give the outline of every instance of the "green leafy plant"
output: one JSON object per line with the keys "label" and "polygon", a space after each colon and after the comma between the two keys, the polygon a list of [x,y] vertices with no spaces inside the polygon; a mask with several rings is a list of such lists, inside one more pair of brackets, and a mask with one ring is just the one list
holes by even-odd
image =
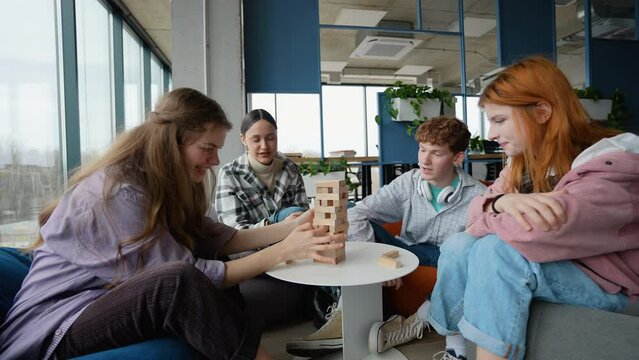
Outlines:
{"label": "green leafy plant", "polygon": [[[429,99],[435,99],[449,107],[454,107],[454,97],[446,90],[434,89],[428,86],[424,86],[413,84],[405,84],[400,81],[398,81],[384,91],[389,115],[396,120],[400,111],[394,107],[392,99],[398,98],[408,100],[416,119],[406,123],[407,133],[410,137],[417,127],[422,123],[428,119],[421,114],[421,107],[424,102]],[[381,119],[379,115],[374,118],[377,124],[381,124]]]}
{"label": "green leafy plant", "polygon": [[469,151],[479,153],[484,152],[484,149],[483,140],[479,135],[475,135],[475,136],[470,138],[468,148]]}
{"label": "green leafy plant", "polygon": [[611,111],[608,115],[607,119],[604,123],[605,126],[612,129],[623,130],[622,122],[623,123],[629,118],[630,114],[626,106],[626,98],[624,93],[620,89],[616,89],[613,93],[612,97],[612,106]]}
{"label": "green leafy plant", "polygon": [[[624,93],[619,89],[615,89],[611,97],[612,103],[612,107],[607,119],[603,123],[604,126],[611,129],[623,130],[622,124],[630,115],[626,106],[626,98]],[[574,89],[576,96],[581,99],[590,99],[595,101],[604,98],[599,90],[594,87],[590,86],[583,89]]]}
{"label": "green leafy plant", "polygon": [[598,100],[603,97],[602,96],[599,90],[594,87],[590,86],[587,87],[582,89],[574,89],[575,93],[579,99],[584,99]]}
{"label": "green leafy plant", "polygon": [[351,170],[350,166],[343,156],[339,161],[330,161],[324,160],[303,162],[299,164],[299,168],[301,175],[307,175],[312,176],[320,174],[326,175],[330,172],[343,171],[345,172],[345,182],[348,188],[349,192],[353,191],[359,187],[359,184],[353,183],[348,175],[351,174],[356,174]]}

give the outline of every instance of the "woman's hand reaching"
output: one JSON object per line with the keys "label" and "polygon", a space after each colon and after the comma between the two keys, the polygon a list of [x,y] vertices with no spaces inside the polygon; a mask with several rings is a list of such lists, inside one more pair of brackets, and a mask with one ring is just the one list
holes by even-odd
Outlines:
{"label": "woman's hand reaching", "polygon": [[[330,263],[334,262],[332,258],[320,255],[320,251],[339,249],[344,247],[346,238],[344,234],[329,235],[326,227],[314,228],[309,220],[300,225],[280,243],[283,259],[285,261],[306,259],[311,258],[319,262]],[[309,213],[310,209],[305,214]]]}
{"label": "woman's hand reaching", "polygon": [[296,214],[300,214],[295,217],[296,222],[296,226],[298,226],[302,225],[306,223],[311,223],[312,225],[312,221],[314,217],[314,209],[312,208],[302,213],[293,213]]}

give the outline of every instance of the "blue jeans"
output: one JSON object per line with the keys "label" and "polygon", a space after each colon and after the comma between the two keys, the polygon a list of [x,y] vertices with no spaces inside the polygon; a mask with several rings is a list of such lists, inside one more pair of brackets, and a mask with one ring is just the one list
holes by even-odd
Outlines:
{"label": "blue jeans", "polygon": [[428,266],[437,267],[438,260],[440,255],[440,248],[434,244],[423,243],[411,245],[407,245],[401,241],[397,239],[380,225],[371,221],[371,224],[373,228],[376,242],[396,246],[411,252],[418,257],[420,266]]}
{"label": "blue jeans", "polygon": [[285,208],[279,209],[273,214],[268,218],[270,223],[278,223],[282,221],[291,214],[297,212],[304,212],[307,210],[303,208],[298,206],[291,206]]}
{"label": "blue jeans", "polygon": [[510,359],[523,359],[525,352],[526,332],[530,306],[533,298],[555,303],[578,305],[610,311],[619,311],[629,303],[624,294],[608,294],[571,261],[562,261],[543,263],[530,262],[511,246],[493,234],[479,239],[464,232],[450,236],[441,247],[441,255],[438,265],[438,278],[431,297],[429,323],[442,335],[461,332],[466,339],[497,355]]}

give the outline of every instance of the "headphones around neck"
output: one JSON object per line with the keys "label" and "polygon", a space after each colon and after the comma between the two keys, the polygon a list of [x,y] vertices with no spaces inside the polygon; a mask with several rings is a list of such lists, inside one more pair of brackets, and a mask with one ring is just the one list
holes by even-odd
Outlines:
{"label": "headphones around neck", "polygon": [[[447,203],[451,203],[455,201],[461,192],[462,184],[462,176],[461,171],[456,165],[455,167],[456,174],[459,178],[459,183],[456,188],[452,186],[448,186],[442,189],[438,195],[436,200],[438,204],[443,205]],[[418,193],[426,198],[429,202],[433,200],[433,196],[429,186],[429,183],[420,176],[420,182],[418,188]]]}

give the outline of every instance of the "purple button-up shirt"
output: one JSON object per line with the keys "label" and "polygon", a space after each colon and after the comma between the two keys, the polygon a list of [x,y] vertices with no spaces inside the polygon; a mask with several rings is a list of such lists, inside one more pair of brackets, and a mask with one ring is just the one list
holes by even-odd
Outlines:
{"label": "purple button-up shirt", "polygon": [[[48,358],[73,322],[81,313],[83,309],[109,290],[105,287],[115,279],[125,281],[139,273],[138,258],[143,242],[124,247],[120,265],[117,258],[118,244],[140,233],[144,225],[144,193],[130,184],[115,185],[108,202],[104,200],[105,171],[97,171],[65,194],[47,222],[40,230],[46,243],[35,250],[33,262],[5,322],[0,329],[0,359]],[[144,254],[144,269],[149,269],[166,262],[182,261],[192,264],[201,271],[217,286],[221,286],[225,276],[225,266],[222,261],[196,258],[188,248],[179,243],[168,232],[164,231],[154,236],[154,243]],[[236,230],[207,218],[205,235],[206,247],[204,257],[217,259],[217,251],[235,234]],[[50,344],[44,343],[51,336]]]}

